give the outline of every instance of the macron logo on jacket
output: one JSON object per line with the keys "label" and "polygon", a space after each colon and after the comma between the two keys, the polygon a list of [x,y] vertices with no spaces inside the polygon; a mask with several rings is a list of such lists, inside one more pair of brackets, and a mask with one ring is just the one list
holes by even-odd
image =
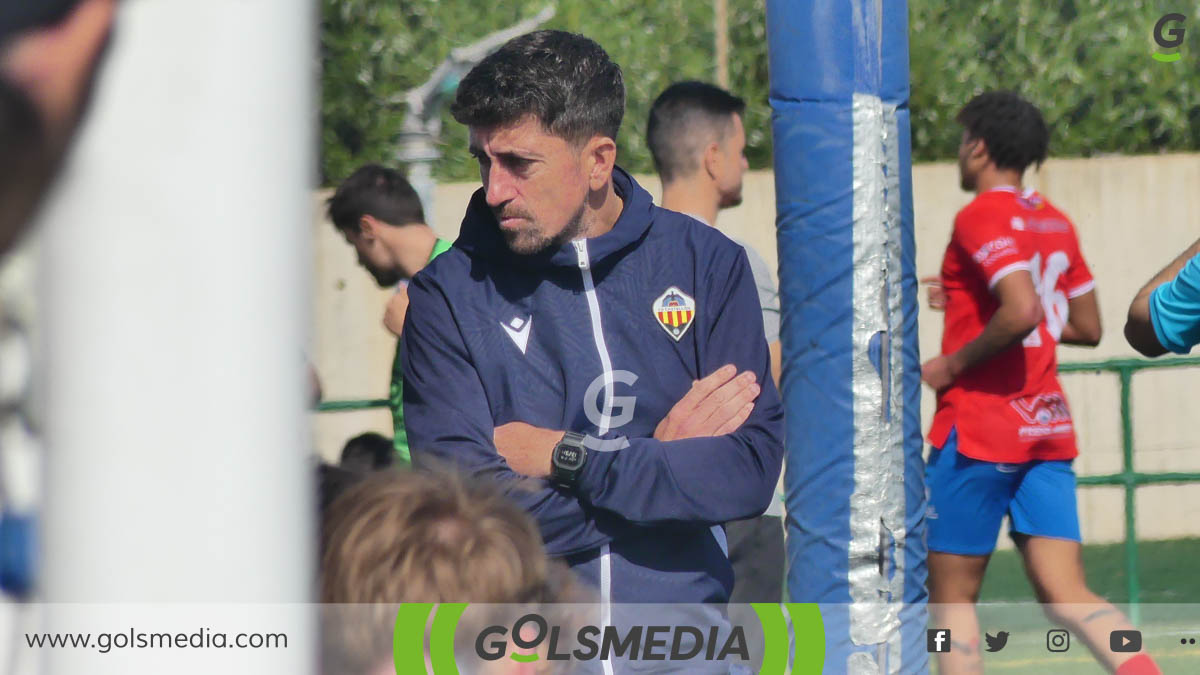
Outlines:
{"label": "macron logo on jacket", "polygon": [[[405,407],[414,460],[447,463],[500,483],[537,520],[550,555],[566,557],[577,573],[614,602],[726,602],[733,580],[718,524],[763,513],[772,498],[782,459],[782,408],[771,378],[756,287],[742,246],[684,215],[658,208],[628,174],[617,168],[612,177],[624,209],[610,232],[534,256],[517,256],[508,249],[480,190],[471,200],[456,244],[413,279],[406,331]],[[748,420],[732,434],[664,442],[653,439],[655,427],[695,381],[730,363],[755,372],[763,389]],[[492,442],[493,428],[512,421],[582,433],[590,453],[577,485],[571,490],[512,473]]]}
{"label": "macron logo on jacket", "polygon": [[532,325],[532,317],[524,319],[515,317],[508,322],[499,324],[505,331],[513,341],[522,354],[525,354],[528,342],[530,330]]}

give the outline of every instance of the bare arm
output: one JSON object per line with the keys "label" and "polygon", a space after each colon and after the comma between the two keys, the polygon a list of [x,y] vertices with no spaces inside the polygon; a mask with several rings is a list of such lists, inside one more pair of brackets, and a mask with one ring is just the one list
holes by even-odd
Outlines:
{"label": "bare arm", "polygon": [[1102,326],[1095,291],[1089,291],[1068,301],[1068,322],[1063,328],[1059,343],[1093,347],[1098,344],[1102,336]]}
{"label": "bare arm", "polygon": [[1150,314],[1150,295],[1158,287],[1174,279],[1188,262],[1200,252],[1200,240],[1198,240],[1148,282],[1136,295],[1130,306],[1124,331],[1127,342],[1145,356],[1154,357],[1164,354],[1168,351],[1161,345],[1155,333]]}
{"label": "bare arm", "polygon": [[991,291],[999,302],[999,306],[980,335],[952,354],[939,356],[927,362],[922,368],[922,379],[934,389],[939,390],[948,386],[962,373],[1002,352],[1020,341],[1037,327],[1043,318],[1043,310],[1033,285],[1031,274],[1026,270],[1018,270],[1001,279]]}

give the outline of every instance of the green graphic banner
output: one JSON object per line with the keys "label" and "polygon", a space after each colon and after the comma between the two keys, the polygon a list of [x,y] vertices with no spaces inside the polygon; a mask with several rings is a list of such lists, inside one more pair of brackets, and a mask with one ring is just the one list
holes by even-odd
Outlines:
{"label": "green graphic banner", "polygon": [[671,669],[703,671],[737,663],[764,675],[816,675],[823,671],[825,653],[825,628],[818,605],[797,603],[778,604],[758,603],[747,606],[753,612],[729,612],[718,606],[688,605],[623,606],[627,611],[614,614],[628,617],[607,623],[601,618],[614,615],[612,608],[590,605],[526,606],[410,603],[399,606],[394,627],[393,656],[397,675],[455,675],[471,673],[491,662],[505,660],[525,664],[544,660],[565,670],[582,662],[659,661]]}

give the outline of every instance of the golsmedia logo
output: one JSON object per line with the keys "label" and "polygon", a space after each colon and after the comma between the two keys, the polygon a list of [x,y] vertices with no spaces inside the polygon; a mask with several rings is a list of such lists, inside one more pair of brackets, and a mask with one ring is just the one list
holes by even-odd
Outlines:
{"label": "golsmedia logo", "polygon": [[1183,14],[1175,13],[1169,13],[1162,16],[1156,23],[1153,29],[1153,38],[1156,44],[1164,50],[1175,50],[1169,52],[1155,51],[1152,55],[1155,60],[1166,63],[1177,61],[1181,56],[1180,50],[1184,41],[1185,31],[1183,24],[1186,18]]}
{"label": "golsmedia logo", "polygon": [[514,621],[510,635],[506,626],[492,625],[480,632],[475,642],[475,654],[484,661],[502,660],[507,651],[509,638],[516,647],[532,652],[508,654],[512,660],[524,663],[537,661],[540,657],[537,651],[546,642],[546,659],[552,661],[609,659],[614,657],[650,661],[684,661],[696,658],[723,661],[731,657],[749,663],[750,657],[743,626],[733,626],[723,637],[719,626],[707,626],[707,631],[697,626],[633,626],[623,630],[615,626],[586,625],[579,628],[576,637],[579,648],[570,651],[562,649],[560,626],[550,627],[546,619],[538,614],[527,614]]}
{"label": "golsmedia logo", "polygon": [[[460,603],[430,604],[407,603],[399,608],[393,640],[394,663],[398,674],[426,673],[426,653],[434,675],[459,675],[459,662],[479,666],[504,659],[526,664],[541,660],[563,664],[593,661],[661,661],[679,664],[708,662],[751,663],[751,650],[759,647],[748,643],[745,626],[732,624],[711,625],[612,625],[600,626],[577,622],[559,625],[539,613],[525,613],[510,624],[491,623],[480,629],[468,630],[462,637],[471,640],[472,644],[455,646],[455,635],[468,604]],[[825,640],[823,622],[816,604],[789,603],[784,605],[759,603],[751,605],[763,629],[762,675],[783,675],[788,668],[789,640],[795,638],[795,655],[790,672],[799,675],[823,671]],[[783,613],[785,607],[791,619],[791,633]],[[424,643],[428,624],[428,652]],[[480,625],[469,620],[465,626]]]}

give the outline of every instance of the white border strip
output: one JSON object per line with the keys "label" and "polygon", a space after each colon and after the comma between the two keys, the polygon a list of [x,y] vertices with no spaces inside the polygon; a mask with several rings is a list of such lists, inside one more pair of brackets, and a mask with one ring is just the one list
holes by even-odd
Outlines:
{"label": "white border strip", "polygon": [[988,289],[991,290],[1000,280],[1013,273],[1019,271],[1030,271],[1030,265],[1028,261],[1019,261],[1010,264],[997,271],[988,281]]}
{"label": "white border strip", "polygon": [[1067,296],[1070,299],[1074,299],[1094,290],[1095,286],[1095,280],[1090,280],[1068,291]]}

